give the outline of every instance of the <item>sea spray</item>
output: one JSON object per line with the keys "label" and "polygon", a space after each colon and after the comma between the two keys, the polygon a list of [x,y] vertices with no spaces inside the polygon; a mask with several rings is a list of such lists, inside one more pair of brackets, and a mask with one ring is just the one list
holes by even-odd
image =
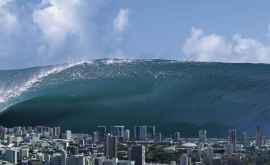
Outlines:
{"label": "sea spray", "polygon": [[8,88],[3,87],[5,86],[0,87],[0,112],[4,111],[4,110],[12,105],[17,103],[17,101],[11,102],[10,101],[10,100],[14,100],[14,98],[21,96],[23,93],[27,91],[31,88],[44,80],[44,78],[45,78],[53,74],[56,74],[61,72],[65,70],[74,66],[79,65],[84,62],[75,62],[77,63],[66,64],[58,66],[55,66],[51,68],[42,69],[39,73],[33,75],[24,82],[18,85],[8,87]]}

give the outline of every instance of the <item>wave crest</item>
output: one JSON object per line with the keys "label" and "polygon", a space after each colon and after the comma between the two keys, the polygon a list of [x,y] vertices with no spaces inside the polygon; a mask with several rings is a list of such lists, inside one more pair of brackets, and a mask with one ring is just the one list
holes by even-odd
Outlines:
{"label": "wave crest", "polygon": [[[9,86],[8,88],[4,85],[0,86],[0,112],[2,111],[11,105],[16,104],[14,103],[9,103],[9,101],[17,97],[21,96],[24,92],[28,91],[28,90],[44,80],[44,78],[45,78],[51,75],[59,73],[63,71],[76,65],[78,65],[82,63],[83,62],[76,62],[78,63],[67,64],[59,66],[55,66],[51,68],[42,69],[37,73],[32,75],[25,81],[23,83],[19,83],[14,86],[14,85]],[[1,107],[1,103],[2,105],[2,110]]]}

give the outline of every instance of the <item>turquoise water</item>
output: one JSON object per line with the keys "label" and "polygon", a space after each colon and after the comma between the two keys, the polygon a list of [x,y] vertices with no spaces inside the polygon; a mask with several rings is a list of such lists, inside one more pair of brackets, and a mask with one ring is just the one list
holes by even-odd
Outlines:
{"label": "turquoise water", "polygon": [[[211,63],[188,63],[164,60],[134,60],[130,61],[116,60],[112,61],[106,60],[98,60],[90,62],[80,63],[64,67],[56,66],[41,67],[12,71],[0,71],[0,98],[5,101],[0,102],[0,107],[4,110],[0,116],[0,124],[15,125],[32,125],[37,124],[58,125],[84,131],[92,130],[97,124],[120,124],[131,125],[139,123],[158,124],[162,129],[170,125],[175,129],[184,129],[191,134],[201,127],[208,127],[213,135],[219,135],[223,133],[216,128],[225,128],[232,126],[250,132],[254,131],[257,124],[262,125],[266,131],[269,129],[270,113],[269,109],[270,105],[269,99],[270,85],[270,65],[258,64],[233,64]],[[7,95],[3,89],[15,89],[14,95]],[[27,84],[27,89],[23,86]],[[30,81],[34,77],[34,81]]]}

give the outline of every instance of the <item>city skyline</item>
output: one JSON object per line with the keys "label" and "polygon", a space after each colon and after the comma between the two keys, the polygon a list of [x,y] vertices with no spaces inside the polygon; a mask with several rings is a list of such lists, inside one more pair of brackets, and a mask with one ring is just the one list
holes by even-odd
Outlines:
{"label": "city skyline", "polygon": [[[140,165],[191,165],[195,164],[212,165],[246,165],[249,163],[269,163],[268,153],[270,149],[269,145],[270,141],[268,137],[263,136],[258,125],[257,130],[255,135],[247,136],[244,131],[242,136],[237,136],[236,129],[230,129],[227,138],[215,138],[207,137],[207,130],[198,130],[198,135],[194,137],[162,136],[158,133],[157,135],[153,134],[153,125],[138,125],[134,126],[134,134],[131,136],[123,133],[130,129],[122,125],[97,126],[95,131],[91,133],[81,133],[59,127],[40,126],[20,126],[9,128],[0,126],[0,163],[10,165],[18,164],[27,165],[35,164],[46,165]],[[152,128],[145,134],[141,134],[140,131],[146,131],[145,128]],[[258,137],[258,130],[260,135],[263,137]],[[258,138],[262,140],[258,143]]]}

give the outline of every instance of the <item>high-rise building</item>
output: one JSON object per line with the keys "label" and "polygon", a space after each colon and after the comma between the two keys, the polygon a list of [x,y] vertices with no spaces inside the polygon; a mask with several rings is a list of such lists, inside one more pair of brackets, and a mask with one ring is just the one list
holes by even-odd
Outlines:
{"label": "high-rise building", "polygon": [[134,145],[135,146],[131,146],[129,149],[128,154],[129,160],[134,161],[135,161],[135,165],[145,165],[145,147],[142,145]]}
{"label": "high-rise building", "polygon": [[37,143],[40,139],[40,135],[38,134],[33,133],[32,135],[31,133],[31,137],[30,140],[32,144],[33,144]]}
{"label": "high-rise building", "polygon": [[125,126],[117,125],[115,126],[111,126],[110,131],[112,133],[110,134],[119,138],[123,138],[124,136]]}
{"label": "high-rise building", "polygon": [[52,165],[66,165],[67,163],[66,164],[67,159],[67,155],[65,151],[63,149],[61,152],[55,153],[53,155],[51,162]]}
{"label": "high-rise building", "polygon": [[205,130],[199,130],[198,135],[199,133],[199,139],[200,143],[206,143],[207,139],[207,131]]}
{"label": "high-rise building", "polygon": [[61,127],[54,127],[53,130],[53,135],[55,138],[59,138],[61,134]]}
{"label": "high-rise building", "polygon": [[180,158],[177,162],[177,165],[191,165],[192,163],[191,162],[191,158],[187,155],[189,154],[182,154]]}
{"label": "high-rise building", "polygon": [[118,144],[118,140],[117,136],[114,136],[110,134],[109,133],[106,137],[105,145],[104,150],[105,148],[105,155],[107,159],[117,158],[117,152]]}
{"label": "high-rise building", "polygon": [[72,134],[71,130],[66,130],[66,134],[64,135],[66,135],[66,139],[70,140],[72,138]]}
{"label": "high-rise building", "polygon": [[93,134],[93,139],[92,139],[94,143],[96,143],[100,142],[99,137],[97,131],[94,131]]}
{"label": "high-rise building", "polygon": [[246,146],[247,144],[248,146],[248,136],[246,132],[243,132],[241,136],[241,143]]}
{"label": "high-rise building", "polygon": [[0,126],[0,139],[4,139],[5,136],[7,132],[7,128],[6,128],[2,126]]}
{"label": "high-rise building", "polygon": [[55,138],[54,135],[54,128],[49,128],[49,136]]}
{"label": "high-rise building", "polygon": [[130,130],[128,129],[126,129],[124,135],[124,140],[127,141],[130,139]]}
{"label": "high-rise building", "polygon": [[6,161],[13,163],[13,164],[17,164],[18,162],[18,158],[19,152],[17,148],[10,148],[12,149],[7,149],[6,152]]}
{"label": "high-rise building", "polygon": [[23,127],[18,126],[20,127],[15,127],[14,130],[15,128],[14,132],[15,130],[15,135],[18,136],[22,136],[23,133],[22,128]]}
{"label": "high-rise building", "polygon": [[97,141],[100,142],[104,142],[105,140],[106,135],[107,131],[107,127],[105,126],[97,126],[97,131],[96,129],[97,137]]}
{"label": "high-rise building", "polygon": [[176,132],[175,135],[174,139],[177,141],[181,141],[181,133],[180,132]]}
{"label": "high-rise building", "polygon": [[235,153],[236,145],[236,138],[237,140],[236,133],[236,129],[230,129],[229,132],[229,144],[233,145],[232,146],[233,153],[234,151]]}
{"label": "high-rise building", "polygon": [[154,126],[147,126],[147,135],[148,139],[154,139],[156,134],[156,127]]}
{"label": "high-rise building", "polygon": [[147,126],[135,126],[134,129],[134,139],[139,140],[147,140]]}
{"label": "high-rise building", "polygon": [[86,161],[84,156],[82,155],[74,155],[70,156],[67,160],[67,165],[85,165],[86,163],[85,164]]}
{"label": "high-rise building", "polygon": [[24,147],[20,149],[19,158],[19,160],[23,161],[21,160],[27,160],[29,157],[29,148],[28,147]]}
{"label": "high-rise building", "polygon": [[163,139],[162,134],[160,131],[159,134],[158,132],[155,138],[155,141],[158,142],[162,142],[162,137]]}
{"label": "high-rise building", "polygon": [[261,147],[262,145],[263,138],[262,133],[261,127],[259,126],[257,126],[256,129],[256,146]]}

